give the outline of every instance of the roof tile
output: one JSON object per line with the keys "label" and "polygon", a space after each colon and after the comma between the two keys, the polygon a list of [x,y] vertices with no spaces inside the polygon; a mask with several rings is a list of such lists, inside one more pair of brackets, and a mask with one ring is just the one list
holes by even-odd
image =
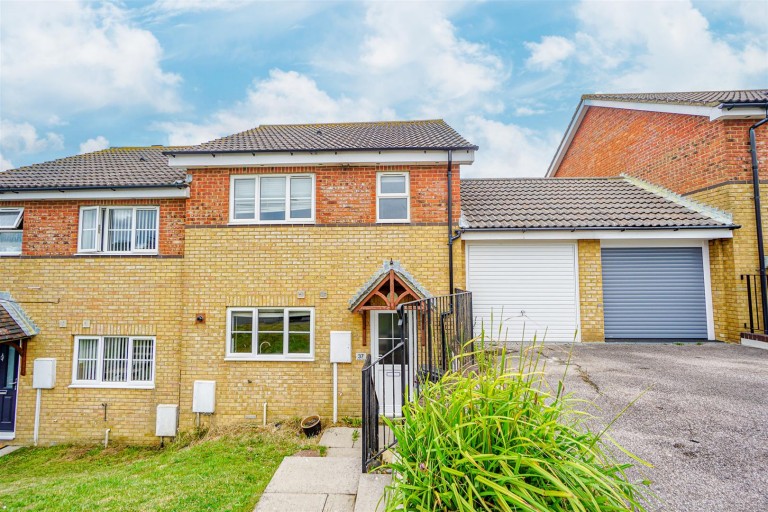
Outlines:
{"label": "roof tile", "polygon": [[461,198],[463,227],[470,229],[582,229],[615,227],[626,228],[729,227],[730,225],[696,211],[631,183],[623,178],[535,178],[513,179],[461,179]]}
{"label": "roof tile", "polygon": [[638,93],[602,94],[587,94],[582,96],[583,100],[595,99],[595,100],[674,104],[701,106],[717,106],[723,103],[743,103],[768,102],[768,89],[751,90],[713,91],[687,92]]}

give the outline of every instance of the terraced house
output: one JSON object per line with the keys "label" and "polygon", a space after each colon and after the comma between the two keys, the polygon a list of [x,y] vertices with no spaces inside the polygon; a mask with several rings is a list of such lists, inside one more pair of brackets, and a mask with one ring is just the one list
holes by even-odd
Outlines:
{"label": "terraced house", "polygon": [[[157,405],[178,406],[180,428],[191,428],[198,419],[192,409],[196,381],[207,422],[260,421],[314,413],[331,417],[334,391],[330,349],[331,334],[340,339],[351,362],[337,365],[337,414],[360,416],[360,354],[385,352],[397,336],[394,305],[423,296],[449,292],[448,249],[449,211],[454,225],[460,216],[459,167],[473,162],[475,147],[442,121],[418,121],[261,127],[194,147],[115,148],[0,173],[1,250],[0,289],[8,294],[0,301],[8,310],[23,310],[34,329],[0,331],[5,389],[2,437],[25,443],[102,439],[107,429],[113,438],[137,442],[155,442]],[[35,427],[37,392],[33,386],[33,360],[55,359],[53,389],[41,389],[38,419]],[[455,282],[464,283],[460,267]]]}
{"label": "terraced house", "polygon": [[[404,339],[409,347],[378,362],[375,393],[404,396],[402,386],[413,387],[426,362],[420,356],[426,328],[400,325],[395,308],[405,303],[467,289],[472,293],[469,328],[497,340],[543,339],[550,342],[626,339],[728,339],[729,304],[723,290],[733,275],[734,216],[635,176],[614,177],[460,180],[460,166],[472,164],[477,148],[441,120],[423,121],[264,126],[192,147],[116,148],[0,172],[0,437],[22,443],[102,440],[106,436],[133,443],[150,443],[198,425],[270,421],[293,416],[360,416],[363,405],[361,375],[366,357],[378,360]],[[378,414],[397,414],[401,402],[381,400]],[[445,329],[441,313],[436,330]]]}

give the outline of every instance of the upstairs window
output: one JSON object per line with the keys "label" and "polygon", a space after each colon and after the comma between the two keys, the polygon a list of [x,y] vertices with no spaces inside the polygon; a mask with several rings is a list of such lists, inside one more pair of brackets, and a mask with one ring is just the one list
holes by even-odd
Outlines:
{"label": "upstairs window", "polygon": [[409,173],[377,173],[377,222],[382,223],[396,223],[409,222],[410,218],[409,199]]}
{"label": "upstairs window", "polygon": [[158,245],[159,217],[159,209],[155,207],[82,207],[80,213],[80,222],[78,251],[82,253],[107,253],[124,254],[137,253],[156,254]]}
{"label": "upstairs window", "polygon": [[230,223],[277,223],[310,222],[314,221],[314,176],[307,174],[300,175],[287,175],[235,176],[231,177],[230,210]]}
{"label": "upstairs window", "polygon": [[23,208],[0,208],[0,255],[20,255],[22,250],[22,240]]}

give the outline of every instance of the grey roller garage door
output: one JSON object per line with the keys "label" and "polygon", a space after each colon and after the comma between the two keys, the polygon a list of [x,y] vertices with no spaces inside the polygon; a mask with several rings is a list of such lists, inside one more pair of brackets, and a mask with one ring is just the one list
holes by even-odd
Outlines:
{"label": "grey roller garage door", "polygon": [[698,247],[676,247],[672,248],[606,248],[602,250],[602,256],[605,332],[606,339],[707,339],[707,317],[702,249]]}

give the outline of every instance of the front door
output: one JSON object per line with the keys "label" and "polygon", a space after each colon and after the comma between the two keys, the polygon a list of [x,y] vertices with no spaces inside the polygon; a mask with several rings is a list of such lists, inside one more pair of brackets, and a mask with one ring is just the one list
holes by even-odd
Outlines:
{"label": "front door", "polygon": [[0,344],[0,433],[15,432],[15,426],[16,402],[18,373],[18,355],[16,349],[6,344]]}
{"label": "front door", "polygon": [[[403,392],[403,382],[409,389],[413,383],[413,364],[409,365],[404,361],[405,351],[400,349],[390,353],[394,347],[400,343],[402,328],[399,324],[399,315],[393,311],[371,311],[372,360],[377,361],[380,357],[385,356],[383,360],[376,367],[375,379],[377,396],[379,403],[380,414],[392,417],[397,417],[401,415]],[[406,337],[406,346],[409,351],[408,361],[413,361],[414,354],[411,342],[413,337],[410,332]]]}

